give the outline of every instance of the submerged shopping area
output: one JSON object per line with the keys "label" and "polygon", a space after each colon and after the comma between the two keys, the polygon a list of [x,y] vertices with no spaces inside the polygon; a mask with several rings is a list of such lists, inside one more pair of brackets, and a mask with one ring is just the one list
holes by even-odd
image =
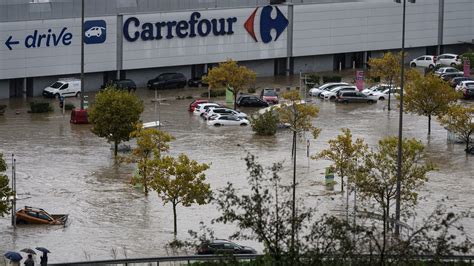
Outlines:
{"label": "submerged shopping area", "polygon": [[[236,60],[255,71],[259,77],[365,67],[368,58],[380,56],[384,51],[398,49],[401,45],[402,19],[402,5],[393,0],[345,0],[323,1],[319,0],[271,1],[266,0],[244,1],[128,0],[117,1],[86,0],[84,29],[85,85],[86,92],[96,90],[114,78],[128,78],[134,80],[138,87],[145,87],[147,81],[165,72],[182,73],[188,79],[201,76],[210,67],[229,58]],[[81,66],[81,47],[80,42],[81,22],[81,5],[79,0],[37,0],[31,1],[0,1],[0,98],[40,96],[44,88],[61,79],[79,78]],[[418,0],[414,3],[407,3],[406,16],[406,33],[407,61],[421,55],[436,55],[442,53],[461,53],[472,47],[474,36],[474,0]]]}

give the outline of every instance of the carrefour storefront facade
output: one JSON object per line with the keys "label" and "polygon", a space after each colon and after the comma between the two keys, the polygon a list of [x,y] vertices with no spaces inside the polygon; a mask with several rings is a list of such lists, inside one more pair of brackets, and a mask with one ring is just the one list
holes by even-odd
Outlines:
{"label": "carrefour storefront facade", "polygon": [[[164,72],[182,72],[187,78],[202,75],[210,65],[232,58],[255,70],[259,76],[281,75],[288,72],[332,70],[339,67],[363,66],[368,57],[379,55],[382,51],[400,48],[401,22],[401,6],[391,1],[369,1],[319,4],[285,4],[272,6],[268,5],[240,8],[204,9],[156,13],[126,13],[113,16],[91,17],[86,16],[84,27],[85,53],[86,90],[96,90],[108,80],[118,77],[133,79],[141,87],[148,80]],[[40,95],[43,88],[59,78],[78,77],[80,72],[80,18],[63,18],[0,22],[0,98]],[[412,57],[432,51],[439,45],[447,51],[461,49],[460,43],[471,42],[474,38],[474,1],[452,0],[449,5],[441,6],[439,0],[418,0],[416,4],[409,6],[407,17],[407,45]]]}

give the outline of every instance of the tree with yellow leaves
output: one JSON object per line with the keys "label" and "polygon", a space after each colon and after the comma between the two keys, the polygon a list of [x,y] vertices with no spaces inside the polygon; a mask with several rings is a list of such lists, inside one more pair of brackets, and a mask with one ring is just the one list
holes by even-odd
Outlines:
{"label": "tree with yellow leaves", "polygon": [[459,139],[466,143],[466,152],[468,152],[470,148],[471,139],[474,134],[474,106],[465,106],[458,104],[449,107],[447,112],[440,116],[439,119],[440,123],[450,131],[456,134]]}
{"label": "tree with yellow leaves", "polygon": [[215,67],[209,70],[209,73],[204,77],[203,81],[208,84],[209,84],[210,88],[220,88],[225,87],[233,93],[234,101],[234,109],[236,109],[236,102],[238,94],[248,85],[255,81],[256,77],[256,73],[244,66],[239,66],[236,61],[229,59],[225,62],[221,62],[218,67]]}
{"label": "tree with yellow leaves", "polygon": [[404,107],[406,112],[412,113],[428,117],[428,136],[431,132],[431,120],[432,116],[439,116],[445,113],[450,105],[458,99],[460,98],[460,95],[450,87],[448,83],[433,75],[427,75],[429,76],[416,78],[413,82],[407,84],[404,97]]}

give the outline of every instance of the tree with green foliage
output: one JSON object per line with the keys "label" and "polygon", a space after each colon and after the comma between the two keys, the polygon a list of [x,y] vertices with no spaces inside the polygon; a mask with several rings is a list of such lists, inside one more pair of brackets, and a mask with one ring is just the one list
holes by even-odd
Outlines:
{"label": "tree with green foliage", "polygon": [[[395,201],[397,194],[396,186],[397,182],[397,169],[398,141],[398,137],[388,137],[379,141],[376,151],[372,151],[365,157],[364,166],[360,172],[354,175],[354,181],[362,200],[369,202],[375,202],[382,213],[381,215],[383,223],[383,240],[381,252],[384,253],[387,243],[387,234],[391,229],[391,219],[390,214],[391,208]],[[420,141],[413,139],[404,139],[402,143],[403,154],[402,159],[401,188],[400,194],[402,210],[406,210],[415,205],[418,199],[418,194],[417,190],[427,181],[427,172],[434,170],[434,165],[425,161],[424,145]]]}
{"label": "tree with green foliage", "polygon": [[4,217],[6,213],[7,215],[11,208],[11,203],[9,199],[10,196],[12,196],[12,191],[9,185],[9,181],[8,176],[3,173],[7,170],[7,165],[3,158],[3,154],[1,152],[0,154],[0,217]]}
{"label": "tree with green foliage", "polygon": [[282,168],[282,163],[274,163],[270,168],[265,168],[257,162],[254,155],[248,154],[245,159],[247,170],[249,174],[247,180],[250,187],[248,193],[242,193],[229,182],[225,188],[219,190],[219,194],[212,200],[217,204],[217,208],[220,212],[220,216],[216,220],[216,222],[225,223],[235,223],[238,229],[230,238],[235,238],[256,240],[263,243],[265,247],[265,251],[277,262],[282,261],[291,251],[298,253],[299,248],[302,244],[297,234],[293,250],[292,246],[292,225],[298,231],[303,228],[305,222],[307,222],[311,216],[311,210],[306,210],[302,206],[294,218],[292,211],[293,207],[291,191],[290,187],[281,185],[281,178],[279,173]]}
{"label": "tree with green foliage", "polygon": [[203,82],[209,84],[209,87],[214,89],[221,88],[226,88],[233,93],[234,101],[234,109],[236,109],[236,103],[238,94],[244,90],[246,86],[254,82],[256,78],[256,73],[250,69],[244,66],[239,66],[237,62],[229,58],[226,62],[219,63],[219,66],[210,69],[207,75],[203,78]]}
{"label": "tree with green foliage", "polygon": [[439,117],[440,123],[447,129],[456,135],[460,140],[464,142],[466,146],[464,151],[469,152],[472,136],[474,136],[474,106],[465,106],[458,104],[449,107],[447,111]]}
{"label": "tree with green foliage", "polygon": [[264,136],[271,136],[275,135],[280,121],[278,115],[275,110],[272,107],[271,109],[266,111],[263,113],[259,114],[255,114],[250,117],[250,121],[252,128],[252,129],[257,135]]}
{"label": "tree with green foliage", "polygon": [[318,155],[311,157],[314,159],[321,159],[321,158],[332,161],[332,166],[341,179],[341,191],[344,191],[344,178],[347,178],[351,170],[353,170],[356,164],[361,161],[366,154],[368,150],[367,144],[365,144],[363,139],[357,138],[354,143],[350,129],[346,128],[341,128],[342,134],[338,135],[335,139],[328,140],[329,148],[322,151]]}
{"label": "tree with green foliage", "polygon": [[124,141],[128,141],[130,138],[130,134],[135,128],[135,124],[139,122],[140,116],[144,109],[143,103],[135,94],[131,94],[126,91],[109,88],[106,89],[98,93],[94,103],[88,113],[89,120],[93,125],[92,132],[98,136],[107,139],[107,141],[114,144],[114,154],[117,158],[118,148],[118,144]]}
{"label": "tree with green foliage", "polygon": [[169,142],[175,138],[166,132],[152,128],[144,129],[141,123],[137,123],[135,131],[130,134],[131,138],[136,138],[137,146],[132,149],[131,155],[126,158],[126,161],[137,163],[138,172],[138,176],[132,177],[132,183],[139,183],[143,185],[145,196],[148,195],[150,183],[153,179],[154,163],[154,158],[160,157],[163,152],[167,152],[169,149]]}
{"label": "tree with green foliage", "polygon": [[314,138],[319,137],[320,129],[313,126],[313,120],[318,116],[319,110],[317,106],[303,102],[298,91],[294,90],[282,94],[282,98],[288,101],[287,103],[283,103],[277,110],[278,111],[281,123],[289,125],[290,130],[293,132],[292,151],[293,159],[293,181],[292,185],[293,195],[293,207],[292,214],[293,218],[291,240],[291,256],[295,256],[295,235],[297,234],[296,217],[296,157],[297,137],[306,132],[310,132]]}
{"label": "tree with green foliage", "polygon": [[433,75],[429,75],[425,77],[419,77],[405,87],[404,106],[406,112],[412,113],[428,117],[428,135],[431,135],[431,120],[432,116],[439,116],[445,113],[450,105],[460,98],[460,94],[451,88],[448,83]]}
{"label": "tree with green foliage", "polygon": [[174,235],[177,236],[177,213],[176,209],[178,204],[188,207],[195,203],[199,205],[208,204],[211,194],[210,184],[205,183],[206,177],[204,173],[210,166],[206,164],[200,164],[194,160],[190,160],[185,154],[181,154],[177,159],[170,156],[161,156],[154,159],[154,169],[153,173],[154,177],[151,186],[158,194],[164,204],[171,203],[173,208],[174,228]]}

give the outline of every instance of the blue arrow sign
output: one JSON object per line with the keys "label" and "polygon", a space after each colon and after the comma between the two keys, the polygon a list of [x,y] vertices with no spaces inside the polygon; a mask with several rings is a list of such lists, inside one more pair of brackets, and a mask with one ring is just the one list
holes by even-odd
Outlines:
{"label": "blue arrow sign", "polygon": [[10,45],[17,45],[21,42],[17,41],[12,41],[13,36],[11,36],[6,40],[5,44],[9,50],[12,50],[12,46]]}

